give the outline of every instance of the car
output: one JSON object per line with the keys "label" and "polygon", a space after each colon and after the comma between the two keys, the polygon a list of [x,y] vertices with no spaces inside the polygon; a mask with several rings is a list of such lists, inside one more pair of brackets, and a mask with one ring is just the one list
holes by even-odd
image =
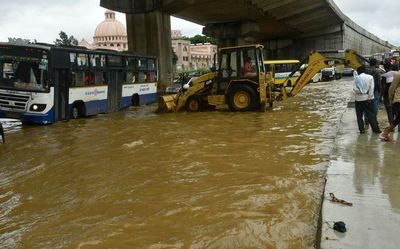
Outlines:
{"label": "car", "polygon": [[328,67],[321,70],[322,80],[334,80],[335,78],[335,67],[331,66],[333,67]]}
{"label": "car", "polygon": [[182,87],[182,85],[181,84],[177,84],[175,83],[171,85],[166,87],[165,92],[166,93],[170,94],[177,93],[179,92]]}
{"label": "car", "polygon": [[344,67],[343,74],[343,76],[353,76],[354,69],[353,69],[350,67]]}
{"label": "car", "polygon": [[321,72],[319,72],[315,74],[310,81],[312,83],[320,82],[322,80],[322,76]]}
{"label": "car", "polygon": [[187,88],[188,90],[191,85],[192,87],[192,82],[199,77],[191,77],[187,83],[183,85],[183,89],[187,90]]}

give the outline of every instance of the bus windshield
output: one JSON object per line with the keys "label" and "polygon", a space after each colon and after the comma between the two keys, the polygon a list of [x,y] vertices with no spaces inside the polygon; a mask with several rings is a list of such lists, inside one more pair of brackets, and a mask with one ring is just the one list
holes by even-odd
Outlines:
{"label": "bus windshield", "polygon": [[41,91],[46,91],[48,88],[48,72],[48,62],[47,55],[43,55],[41,58],[28,56],[23,56],[3,55],[0,50],[0,88],[16,90]]}

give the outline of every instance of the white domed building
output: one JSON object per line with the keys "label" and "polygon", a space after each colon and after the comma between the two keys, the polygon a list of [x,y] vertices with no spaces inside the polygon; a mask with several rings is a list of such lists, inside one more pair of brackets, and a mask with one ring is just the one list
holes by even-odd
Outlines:
{"label": "white domed building", "polygon": [[89,44],[84,38],[78,45],[86,47],[90,49],[99,49],[97,48],[105,49],[109,49],[119,51],[123,51],[128,50],[127,30],[125,26],[115,18],[115,12],[108,10],[105,13],[105,20],[98,25],[95,30],[93,39],[95,43]]}

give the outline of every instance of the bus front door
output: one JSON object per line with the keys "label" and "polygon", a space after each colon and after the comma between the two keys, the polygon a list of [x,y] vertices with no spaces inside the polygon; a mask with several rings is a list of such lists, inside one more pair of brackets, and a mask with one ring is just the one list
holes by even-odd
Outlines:
{"label": "bus front door", "polygon": [[69,118],[68,106],[69,92],[70,72],[67,70],[57,70],[55,76],[54,101],[54,102],[55,121],[66,120],[70,119]]}
{"label": "bus front door", "polygon": [[118,111],[121,107],[122,86],[123,79],[123,75],[122,71],[110,71],[110,74],[108,86],[108,112],[113,112]]}

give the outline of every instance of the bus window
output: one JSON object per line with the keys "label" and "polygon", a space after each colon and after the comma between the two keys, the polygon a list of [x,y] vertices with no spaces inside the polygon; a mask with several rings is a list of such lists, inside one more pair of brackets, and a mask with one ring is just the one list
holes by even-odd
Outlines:
{"label": "bus window", "polygon": [[126,84],[132,84],[136,83],[136,75],[135,73],[131,71],[127,71],[126,74]]}
{"label": "bus window", "polygon": [[156,76],[155,72],[149,72],[147,73],[146,82],[154,82],[156,80]]}
{"label": "bus window", "polygon": [[117,56],[109,55],[108,57],[107,55],[108,61],[108,66],[113,67],[122,67],[122,58],[121,56]]}
{"label": "bus window", "polygon": [[156,69],[155,60],[151,59],[148,59],[148,68],[147,69],[152,71]]}
{"label": "bus window", "polygon": [[298,67],[300,62],[297,60],[267,60],[263,62],[265,63],[264,64],[268,74],[270,75],[270,80],[274,81],[275,84],[285,84],[285,86],[290,86],[297,81],[297,79],[300,75],[300,71],[296,71],[293,75],[292,73]]}
{"label": "bus window", "polygon": [[77,55],[74,53],[70,53],[70,66],[72,67],[76,67],[77,59]]}
{"label": "bus window", "polygon": [[89,65],[88,55],[86,54],[78,54],[77,57],[77,66],[80,67],[88,67]]}
{"label": "bus window", "polygon": [[0,79],[0,86],[4,86],[8,88],[18,89],[25,90],[34,90],[43,91],[47,90],[47,79],[48,75],[47,62],[47,57],[40,58],[12,56],[14,57],[2,56],[0,58],[0,72],[1,70]]}
{"label": "bus window", "polygon": [[138,75],[139,75],[138,79],[138,83],[142,83],[146,82],[147,78],[147,73],[145,72],[139,72]]}
{"label": "bus window", "polygon": [[137,69],[140,70],[147,70],[147,68],[146,59],[140,58],[137,60]]}
{"label": "bus window", "polygon": [[134,58],[129,57],[131,58],[127,58],[126,62],[126,66],[130,69],[134,69],[132,70],[136,69],[136,59]]}
{"label": "bus window", "polygon": [[85,82],[84,73],[83,71],[78,71],[76,72],[75,73],[75,82],[74,86],[79,87],[85,86]]}
{"label": "bus window", "polygon": [[104,76],[104,72],[100,71],[96,71],[94,72],[94,76],[95,80],[94,80],[95,85],[104,85],[105,83]]}
{"label": "bus window", "polygon": [[105,67],[105,56],[103,55],[90,55],[90,61],[91,67],[96,68],[101,68]]}

